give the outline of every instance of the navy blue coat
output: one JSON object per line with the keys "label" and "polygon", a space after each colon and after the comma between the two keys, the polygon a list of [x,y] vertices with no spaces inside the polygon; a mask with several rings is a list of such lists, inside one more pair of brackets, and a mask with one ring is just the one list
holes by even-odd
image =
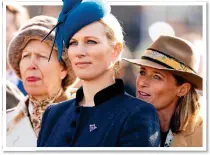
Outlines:
{"label": "navy blue coat", "polygon": [[85,107],[79,106],[79,102],[84,98],[83,90],[81,87],[77,92],[76,99],[65,101],[62,103],[50,106],[46,110],[43,116],[40,133],[39,134],[37,144],[38,147],[156,147],[160,145],[160,129],[158,116],[156,110],[152,105],[129,95],[124,92],[124,86],[122,80],[116,80],[116,83],[98,92],[94,97],[95,107]]}

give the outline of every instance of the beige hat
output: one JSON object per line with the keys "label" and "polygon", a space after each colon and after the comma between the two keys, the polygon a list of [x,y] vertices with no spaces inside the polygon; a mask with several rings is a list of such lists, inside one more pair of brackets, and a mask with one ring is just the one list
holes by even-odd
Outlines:
{"label": "beige hat", "polygon": [[[19,64],[22,55],[22,51],[30,40],[40,40],[40,44],[46,33],[47,35],[51,29],[56,25],[57,21],[57,19],[53,17],[45,16],[36,16],[27,21],[26,24],[21,27],[10,43],[8,47],[8,55],[7,59],[10,66],[15,72],[17,76],[21,79]],[[73,71],[70,60],[69,60],[67,52],[63,52],[62,58],[61,60],[65,65],[68,71],[68,72],[67,76],[63,79],[62,84],[64,91],[69,86],[75,81],[76,77]],[[53,31],[46,39],[43,43],[47,43],[50,47],[52,46],[52,42],[55,36],[56,35]],[[57,51],[56,47],[53,48]]]}
{"label": "beige hat", "polygon": [[198,75],[198,69],[197,65],[200,57],[196,57],[195,52],[196,52],[192,44],[189,42],[180,38],[173,36],[165,36],[161,35],[148,49],[143,52],[143,54],[140,59],[129,59],[123,58],[123,60],[125,60],[131,63],[142,66],[146,66],[159,69],[164,70],[170,71],[173,74],[180,76],[184,79],[189,82],[196,88],[202,90],[202,77]]}

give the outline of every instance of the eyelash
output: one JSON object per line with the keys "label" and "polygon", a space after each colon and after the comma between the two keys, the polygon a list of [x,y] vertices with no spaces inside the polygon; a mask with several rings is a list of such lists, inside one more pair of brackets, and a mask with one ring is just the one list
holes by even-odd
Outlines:
{"label": "eyelash", "polygon": [[22,58],[25,58],[29,56],[28,54],[24,55],[23,54]]}
{"label": "eyelash", "polygon": [[[84,43],[91,44],[97,44],[97,41],[92,40],[88,40]],[[78,42],[77,41],[73,41],[69,43],[69,46],[76,45],[78,45]]]}
{"label": "eyelash", "polygon": [[73,41],[69,43],[69,47],[70,46],[74,44],[74,46],[76,42],[77,43],[76,41]]}
{"label": "eyelash", "polygon": [[39,57],[44,58],[48,58],[45,56],[40,55]]}
{"label": "eyelash", "polygon": [[[162,78],[160,76],[156,75],[154,75],[153,78],[157,80],[162,80]],[[144,76],[146,74],[144,70],[143,72],[141,69],[140,74],[142,76]]]}
{"label": "eyelash", "polygon": [[162,80],[161,79],[158,75],[154,75],[154,78],[158,80]]}
{"label": "eyelash", "polygon": [[145,72],[144,71],[140,71],[140,75],[145,75]]}
{"label": "eyelash", "polygon": [[[26,58],[30,55],[28,54],[24,55],[23,54],[22,58]],[[40,58],[48,58],[45,56],[39,55]]]}
{"label": "eyelash", "polygon": [[90,43],[91,41],[91,44],[97,44],[97,42],[93,40],[88,40],[87,43]]}

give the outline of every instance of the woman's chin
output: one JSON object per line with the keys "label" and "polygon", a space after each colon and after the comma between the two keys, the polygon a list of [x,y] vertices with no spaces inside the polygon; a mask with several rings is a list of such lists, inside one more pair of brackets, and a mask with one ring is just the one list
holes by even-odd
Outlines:
{"label": "woman's chin", "polygon": [[28,94],[31,96],[41,96],[39,95],[43,94],[45,93],[39,90],[44,90],[40,88],[36,88],[32,87],[34,88],[25,88],[25,90],[27,93]]}
{"label": "woman's chin", "polygon": [[89,74],[79,74],[77,75],[76,75],[79,79],[87,81],[89,81],[95,78],[91,75]]}
{"label": "woman's chin", "polygon": [[96,79],[104,75],[104,72],[79,72],[75,73],[78,78],[82,80],[89,81]]}

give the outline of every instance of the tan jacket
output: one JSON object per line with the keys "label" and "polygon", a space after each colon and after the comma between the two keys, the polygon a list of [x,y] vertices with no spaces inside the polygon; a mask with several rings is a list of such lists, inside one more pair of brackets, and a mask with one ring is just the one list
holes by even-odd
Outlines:
{"label": "tan jacket", "polygon": [[[28,110],[29,99],[27,95],[24,100],[20,101],[17,106],[17,107],[7,110],[6,115],[7,132],[6,145],[8,147],[36,147],[37,145],[37,138],[31,123]],[[68,96],[65,95],[67,94],[62,94],[57,100],[56,98],[56,103],[75,97],[75,94],[77,89],[75,88],[71,88],[68,92]]]}
{"label": "tan jacket", "polygon": [[201,147],[203,146],[202,141],[203,143],[203,121],[201,117],[200,116],[195,120],[190,121],[191,123],[189,124],[184,132],[178,134],[174,134],[171,147]]}
{"label": "tan jacket", "polygon": [[22,101],[20,101],[18,105],[14,108],[9,110],[8,109],[6,113],[7,129],[6,146],[9,147],[36,147],[37,138],[33,129],[29,116],[28,108],[27,107],[28,101],[28,97],[26,97],[26,99]]}

